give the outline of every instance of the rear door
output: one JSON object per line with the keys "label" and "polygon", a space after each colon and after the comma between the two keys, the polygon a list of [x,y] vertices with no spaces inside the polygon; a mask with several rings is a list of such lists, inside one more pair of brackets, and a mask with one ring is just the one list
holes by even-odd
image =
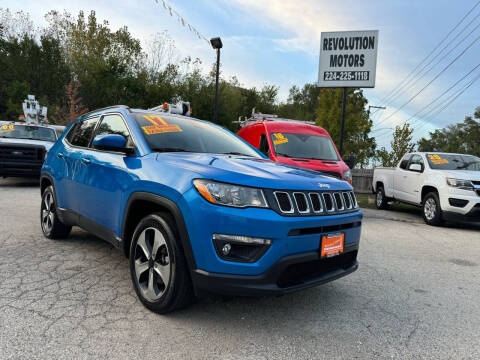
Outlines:
{"label": "rear door", "polygon": [[83,214],[81,210],[84,205],[86,190],[85,185],[88,181],[87,175],[88,159],[88,148],[92,139],[93,133],[99,120],[98,116],[81,121],[76,125],[71,136],[70,132],[65,139],[66,145],[63,152],[56,155],[62,157],[65,164],[62,189],[64,192],[62,196],[65,200],[63,207],[75,211],[76,213]]}
{"label": "rear door", "polygon": [[[87,152],[89,161],[85,168],[85,177],[81,186],[84,190],[81,214],[114,232],[120,228],[120,220],[122,217],[123,206],[129,193],[128,191],[137,177],[136,172],[139,168],[140,161],[136,156],[112,151],[97,150],[90,147]],[[134,141],[127,125],[122,115],[116,113],[104,115],[92,138],[98,135],[115,134],[123,136],[127,141],[127,147],[135,148]]]}

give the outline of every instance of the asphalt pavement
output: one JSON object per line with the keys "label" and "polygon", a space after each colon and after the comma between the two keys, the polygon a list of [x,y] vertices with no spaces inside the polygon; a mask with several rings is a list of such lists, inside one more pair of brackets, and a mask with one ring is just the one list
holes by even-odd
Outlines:
{"label": "asphalt pavement", "polygon": [[0,359],[69,359],[73,358],[158,359],[184,358],[189,359],[368,359],[372,358],[415,359],[480,359],[480,226],[452,225],[439,228],[427,226],[418,215],[387,211],[365,210],[359,257],[360,269],[351,275],[320,287],[280,297],[223,299],[216,297],[206,298],[187,308],[164,316],[150,312],[137,300],[130,279],[127,259],[109,244],[77,228],[67,240],[51,241],[42,236],[39,221],[40,194],[37,183],[23,180],[1,179],[0,188]]}

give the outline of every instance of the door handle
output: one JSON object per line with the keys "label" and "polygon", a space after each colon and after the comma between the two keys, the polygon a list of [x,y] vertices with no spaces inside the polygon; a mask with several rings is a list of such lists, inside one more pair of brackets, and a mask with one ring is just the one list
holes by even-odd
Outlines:
{"label": "door handle", "polygon": [[81,163],[87,165],[91,163],[91,160],[88,158],[82,158],[81,161]]}
{"label": "door handle", "polygon": [[57,157],[63,159],[64,158],[64,154],[62,153],[57,153]]}

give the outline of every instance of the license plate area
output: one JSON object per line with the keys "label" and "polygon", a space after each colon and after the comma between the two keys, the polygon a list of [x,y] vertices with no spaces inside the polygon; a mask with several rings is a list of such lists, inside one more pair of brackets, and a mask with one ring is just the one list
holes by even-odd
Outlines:
{"label": "license plate area", "polygon": [[344,245],[345,235],[344,233],[337,233],[324,235],[323,234],[322,238],[320,250],[320,254],[321,258],[327,258],[331,257],[336,256],[343,253],[344,249]]}

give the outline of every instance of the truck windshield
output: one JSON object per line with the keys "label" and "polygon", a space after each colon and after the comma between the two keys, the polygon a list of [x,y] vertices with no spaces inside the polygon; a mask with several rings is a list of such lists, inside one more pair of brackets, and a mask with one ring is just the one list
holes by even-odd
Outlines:
{"label": "truck windshield", "polygon": [[157,152],[190,152],[241,155],[258,158],[263,158],[260,154],[244,142],[231,132],[216,125],[207,122],[194,119],[170,116],[162,114],[154,114],[135,113],[134,117],[141,130],[144,137],[151,150]]}
{"label": "truck windshield", "polygon": [[447,170],[461,170],[480,171],[480,158],[472,155],[441,154],[427,154],[427,159],[429,164],[432,169]]}
{"label": "truck windshield", "polygon": [[339,159],[332,142],[330,138],[325,136],[296,133],[286,133],[276,132],[271,134],[272,142],[274,146],[275,152],[278,156],[282,156],[294,158],[311,159],[338,161]]}
{"label": "truck windshield", "polygon": [[40,140],[44,141],[55,142],[57,138],[56,137],[55,130],[52,128],[43,127],[28,125],[6,124],[2,124],[0,127],[0,138],[28,139],[31,140]]}

